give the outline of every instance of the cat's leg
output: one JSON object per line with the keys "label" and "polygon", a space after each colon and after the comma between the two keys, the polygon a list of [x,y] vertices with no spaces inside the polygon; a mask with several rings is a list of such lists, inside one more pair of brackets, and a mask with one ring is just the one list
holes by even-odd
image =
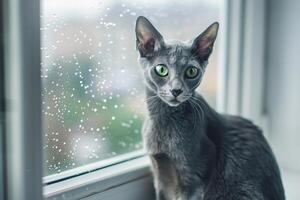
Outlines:
{"label": "cat's leg", "polygon": [[156,190],[156,200],[168,200],[165,195],[163,191],[161,190]]}
{"label": "cat's leg", "polygon": [[156,199],[157,200],[166,200],[166,199],[163,193],[162,192],[158,192]]}
{"label": "cat's leg", "polygon": [[192,191],[194,192],[190,192],[184,191],[186,192],[181,192],[178,196],[176,200],[202,200],[203,198],[203,193],[202,189],[193,189]]}
{"label": "cat's leg", "polygon": [[154,185],[156,200],[168,200],[165,197],[164,193],[163,192],[163,188],[162,184],[159,179],[159,174],[157,164],[155,160],[152,156],[150,156],[152,164],[152,172],[154,181]]}
{"label": "cat's leg", "polygon": [[[161,162],[158,161],[163,161],[162,156],[151,156],[152,166],[152,170],[153,174],[155,191],[156,195],[156,200],[175,200],[175,198],[171,198],[174,196],[174,188],[171,187],[172,185],[169,184],[173,182],[167,177],[169,177],[167,171],[169,171],[169,167],[168,170],[164,168],[167,167]],[[156,159],[153,158],[156,157]]]}
{"label": "cat's leg", "polygon": [[166,196],[166,194],[164,190],[164,186],[163,186],[162,182],[160,182],[159,178],[156,173],[156,176],[154,172],[153,176],[154,174],[154,184],[156,196],[156,200],[169,200]]}

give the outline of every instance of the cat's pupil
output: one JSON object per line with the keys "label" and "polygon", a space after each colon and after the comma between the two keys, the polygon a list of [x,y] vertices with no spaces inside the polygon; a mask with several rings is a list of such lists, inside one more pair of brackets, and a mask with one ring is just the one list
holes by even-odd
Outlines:
{"label": "cat's pupil", "polygon": [[162,65],[158,65],[155,67],[155,71],[157,74],[158,75],[162,77],[169,75],[168,74],[168,70],[166,66]]}
{"label": "cat's pupil", "polygon": [[197,68],[193,67],[190,67],[188,70],[187,68],[186,75],[188,78],[193,78],[197,76],[198,72]]}

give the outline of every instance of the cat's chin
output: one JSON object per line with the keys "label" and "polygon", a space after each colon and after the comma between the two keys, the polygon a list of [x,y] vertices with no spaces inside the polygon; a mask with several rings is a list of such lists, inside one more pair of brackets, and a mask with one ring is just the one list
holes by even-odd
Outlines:
{"label": "cat's chin", "polygon": [[166,101],[168,100],[163,100],[165,103],[172,107],[176,107],[180,105],[182,102],[180,102],[180,101],[176,99],[171,99],[173,100],[170,100]]}

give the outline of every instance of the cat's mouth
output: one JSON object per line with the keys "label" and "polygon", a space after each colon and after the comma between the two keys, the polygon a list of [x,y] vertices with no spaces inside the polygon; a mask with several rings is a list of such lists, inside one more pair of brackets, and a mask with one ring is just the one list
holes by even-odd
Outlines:
{"label": "cat's mouth", "polygon": [[167,104],[172,107],[174,107],[178,106],[190,98],[190,95],[180,95],[176,97],[172,95],[167,95],[163,93],[158,93],[159,98]]}
{"label": "cat's mouth", "polygon": [[179,98],[167,96],[164,96],[160,98],[162,99],[162,100],[170,106],[175,107],[181,104],[183,102],[178,99]]}

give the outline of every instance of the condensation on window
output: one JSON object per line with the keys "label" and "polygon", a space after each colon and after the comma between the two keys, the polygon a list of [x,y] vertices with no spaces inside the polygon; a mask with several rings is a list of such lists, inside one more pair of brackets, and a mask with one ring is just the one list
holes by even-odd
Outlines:
{"label": "condensation on window", "polygon": [[[42,103],[44,143],[43,147],[44,159],[44,175],[56,174],[67,170],[115,156],[141,149],[141,126],[146,113],[146,107],[144,97],[144,84],[142,74],[137,62],[137,52],[135,48],[135,38],[134,27],[137,16],[142,15],[148,17],[166,38],[174,38],[182,40],[188,40],[194,38],[211,23],[219,19],[220,2],[216,0],[212,1],[197,0],[179,1],[168,0],[164,1],[153,0],[111,1],[89,0],[82,1],[66,0],[42,0],[41,20],[42,54]],[[200,90],[213,106],[215,105],[217,84],[217,51],[215,51],[207,70],[205,79]]]}

